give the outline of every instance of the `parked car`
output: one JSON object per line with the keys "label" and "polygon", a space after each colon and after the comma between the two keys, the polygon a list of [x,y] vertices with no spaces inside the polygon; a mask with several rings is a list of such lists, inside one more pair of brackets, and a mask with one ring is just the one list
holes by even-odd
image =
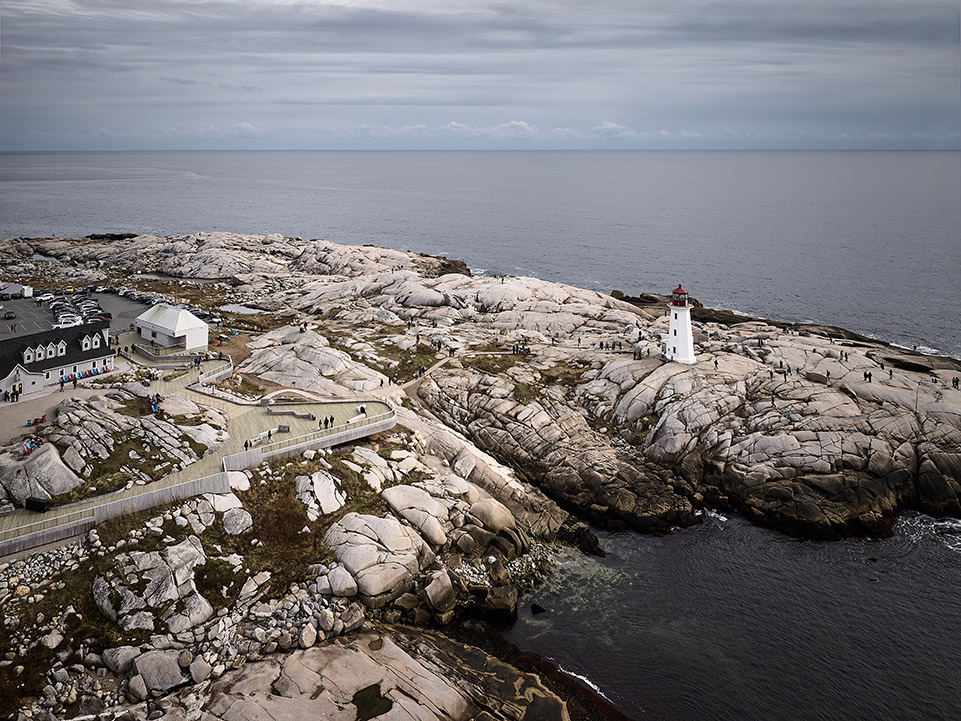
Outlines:
{"label": "parked car", "polygon": [[63,321],[53,324],[53,328],[60,329],[74,327],[78,326],[82,324],[82,320],[78,318],[79,319],[73,320],[67,320]]}
{"label": "parked car", "polygon": [[3,316],[5,320],[11,320],[16,319],[16,313],[12,311],[6,311]]}
{"label": "parked car", "polygon": [[54,297],[53,294],[48,291],[44,291],[35,297],[35,299],[41,302],[45,302],[52,301]]}
{"label": "parked car", "polygon": [[0,301],[4,301],[12,299],[11,298],[11,294],[6,292],[2,292],[4,293],[0,293]]}

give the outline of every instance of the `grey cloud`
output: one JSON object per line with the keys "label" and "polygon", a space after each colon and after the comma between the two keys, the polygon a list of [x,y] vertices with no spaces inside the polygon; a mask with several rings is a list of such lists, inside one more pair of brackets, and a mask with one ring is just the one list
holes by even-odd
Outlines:
{"label": "grey cloud", "polygon": [[[228,129],[243,121],[270,133],[209,135],[224,141],[323,145],[325,136],[385,141],[409,137],[496,143],[644,144],[667,137],[680,144],[728,138],[852,136],[893,143],[892,138],[954,138],[961,101],[957,3],[938,0],[723,0],[665,4],[662,0],[605,0],[589,4],[569,0],[423,5],[411,0],[380,4],[276,3],[268,0],[191,2],[181,1],[74,0],[55,5],[39,0],[8,0],[0,11],[0,76],[3,80],[4,110],[0,122],[5,148],[36,145],[40,137],[61,137],[66,146],[82,137],[142,144],[161,137],[174,143],[183,116],[196,116],[196,129]],[[111,128],[120,135],[99,134],[97,128]]]}

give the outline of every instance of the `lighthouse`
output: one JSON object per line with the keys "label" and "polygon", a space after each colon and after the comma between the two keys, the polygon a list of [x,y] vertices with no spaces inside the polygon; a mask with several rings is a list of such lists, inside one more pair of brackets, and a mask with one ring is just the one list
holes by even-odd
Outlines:
{"label": "lighthouse", "polygon": [[692,364],[696,363],[694,352],[688,293],[680,284],[672,292],[671,301],[668,307],[670,318],[668,335],[662,342],[662,355],[665,359],[686,364]]}

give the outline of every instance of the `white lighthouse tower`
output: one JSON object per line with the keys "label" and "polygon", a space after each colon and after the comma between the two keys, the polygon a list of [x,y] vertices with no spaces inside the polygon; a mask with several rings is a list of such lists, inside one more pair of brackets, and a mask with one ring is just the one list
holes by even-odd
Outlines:
{"label": "white lighthouse tower", "polygon": [[686,364],[692,364],[696,363],[694,352],[688,293],[680,284],[672,292],[671,301],[668,307],[670,314],[670,318],[668,336],[662,341],[662,355],[665,359]]}

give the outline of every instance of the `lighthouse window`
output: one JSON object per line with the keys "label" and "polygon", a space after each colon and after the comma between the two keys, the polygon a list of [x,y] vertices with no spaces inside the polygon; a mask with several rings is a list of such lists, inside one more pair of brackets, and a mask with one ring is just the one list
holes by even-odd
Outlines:
{"label": "lighthouse window", "polygon": [[677,313],[674,314],[674,319],[677,320],[678,316],[677,317]]}
{"label": "lighthouse window", "polygon": [[678,330],[674,329],[674,336],[677,336],[677,331]]}

